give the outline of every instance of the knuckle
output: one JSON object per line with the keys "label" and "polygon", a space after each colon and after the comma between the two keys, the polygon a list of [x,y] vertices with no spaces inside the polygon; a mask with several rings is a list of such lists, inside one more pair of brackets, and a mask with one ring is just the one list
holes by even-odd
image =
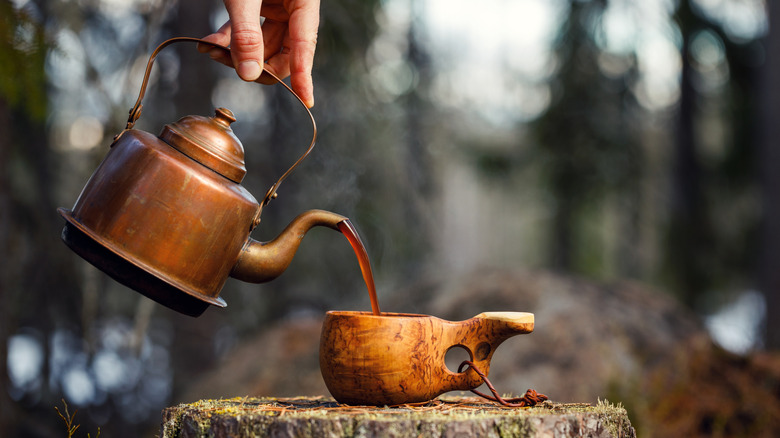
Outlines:
{"label": "knuckle", "polygon": [[249,52],[259,50],[263,45],[262,34],[257,30],[247,26],[235,25],[234,23],[231,36],[231,46],[233,46],[241,52]]}

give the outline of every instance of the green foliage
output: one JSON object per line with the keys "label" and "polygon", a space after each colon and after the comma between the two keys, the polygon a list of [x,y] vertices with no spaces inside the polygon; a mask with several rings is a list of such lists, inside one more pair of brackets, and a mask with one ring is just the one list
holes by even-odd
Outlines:
{"label": "green foliage", "polygon": [[46,115],[47,101],[44,71],[43,66],[48,48],[43,27],[22,10],[16,9],[11,1],[0,1],[0,97],[8,103],[11,108],[22,111],[31,119],[40,121],[45,119]]}

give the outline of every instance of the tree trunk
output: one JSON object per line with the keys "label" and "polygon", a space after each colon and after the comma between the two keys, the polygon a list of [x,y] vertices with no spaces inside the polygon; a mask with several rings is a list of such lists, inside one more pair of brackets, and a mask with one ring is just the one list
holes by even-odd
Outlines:
{"label": "tree trunk", "polygon": [[[0,383],[0,430],[10,430],[9,426],[12,422],[12,417],[15,412],[15,406],[9,395],[8,369],[7,364],[8,340],[13,328],[11,322],[11,313],[8,308],[9,298],[7,290],[11,288],[11,277],[9,269],[0,269],[0,303],[4,303],[0,307],[0,375],[2,379]],[[0,250],[4,254],[12,254],[11,239],[12,222],[11,218],[12,204],[9,181],[7,172],[0,172]],[[0,97],[0,131],[7,135],[0,135],[0,163],[8,163],[11,147],[8,135],[11,126],[9,110],[4,99]]]}
{"label": "tree trunk", "polygon": [[676,141],[673,158],[670,224],[667,249],[668,265],[674,286],[682,301],[689,306],[694,306],[697,298],[706,288],[707,269],[702,266],[702,259],[707,257],[705,250],[709,236],[706,221],[706,211],[702,189],[702,171],[697,155],[697,138],[694,130],[697,94],[693,82],[693,67],[690,60],[690,44],[692,36],[698,29],[698,20],[694,14],[689,1],[682,1],[677,12],[677,21],[682,33],[680,95],[676,131]]}
{"label": "tree trunk", "polygon": [[160,436],[164,438],[209,436],[214,437],[345,437],[362,436],[419,437],[537,437],[550,436],[636,437],[625,409],[601,401],[596,407],[588,404],[562,404],[546,402],[531,408],[506,408],[496,404],[485,403],[483,399],[458,397],[438,399],[426,404],[405,405],[389,408],[339,405],[331,399],[315,398],[276,399],[270,398],[238,398],[226,400],[205,400],[164,409]]}
{"label": "tree trunk", "polygon": [[763,99],[761,111],[760,166],[762,188],[763,222],[761,233],[761,253],[759,279],[760,287],[766,298],[765,327],[765,345],[767,349],[780,350],[780,319],[769,317],[780,313],[780,230],[780,147],[778,143],[780,136],[780,128],[778,122],[780,115],[780,84],[776,81],[780,74],[780,58],[777,54],[780,50],[780,35],[777,31],[780,27],[780,8],[775,2],[767,2],[770,27],[766,48],[767,60],[764,67],[761,98]]}

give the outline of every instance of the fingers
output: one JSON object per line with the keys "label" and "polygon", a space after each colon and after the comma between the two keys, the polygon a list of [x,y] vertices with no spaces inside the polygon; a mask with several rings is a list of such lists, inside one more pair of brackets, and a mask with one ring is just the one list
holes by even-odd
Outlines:
{"label": "fingers", "polygon": [[[224,24],[214,33],[204,37],[202,39],[212,43],[219,44],[227,47],[230,43],[231,27],[231,23],[232,22],[228,21]],[[197,49],[202,53],[210,51],[213,47],[206,45],[198,44]]]}
{"label": "fingers", "polygon": [[[291,0],[284,2],[277,0],[265,0],[267,4],[263,7],[263,0],[223,0],[230,19],[216,32],[203,39],[221,45],[230,46],[231,50],[230,58],[222,49],[210,48],[202,43],[197,49],[202,52],[208,52],[212,58],[224,64],[235,68],[239,76],[245,81],[256,81],[262,73],[263,60],[267,60],[266,68],[280,78],[291,77],[291,86],[308,107],[313,106],[314,102],[312,77],[311,73],[317,40],[320,0]],[[261,8],[266,19],[261,30],[260,23]]]}
{"label": "fingers", "polygon": [[[229,53],[221,49],[208,45],[199,43],[197,46],[197,50],[202,53],[208,53],[211,58],[221,63],[230,67],[233,67],[233,62]],[[231,22],[227,21],[218,31],[203,38],[202,39],[206,41],[224,46],[228,46],[230,44]]]}
{"label": "fingers", "polygon": [[[292,88],[296,91],[307,106],[312,107],[314,103],[312,74],[311,73],[317,40],[317,35],[319,24],[319,0],[299,0],[291,2],[290,8],[289,31],[289,39],[283,43],[289,45],[289,56],[288,63]],[[284,47],[278,56],[284,56]]]}
{"label": "fingers", "polygon": [[229,35],[231,52],[233,64],[239,76],[246,81],[255,81],[262,72],[262,66],[264,51],[263,38],[260,27],[260,13],[262,0],[223,0],[230,19],[229,24],[229,31],[213,34],[217,38],[224,38],[218,35]]}
{"label": "fingers", "polygon": [[[291,86],[308,107],[312,107],[314,103],[312,74],[311,74],[319,24],[319,0],[291,0],[284,8],[280,5],[270,4],[270,0],[266,0],[262,13],[267,18],[262,26],[265,45],[266,69],[281,78],[291,76]],[[270,79],[262,83],[273,83],[274,81]]]}
{"label": "fingers", "polygon": [[[282,79],[290,75],[289,58],[290,49],[287,36],[288,28],[288,23],[269,19],[266,19],[263,25],[263,30],[265,42],[265,51],[266,63],[265,68],[278,77]],[[264,83],[269,82],[273,83],[274,81],[269,79],[268,81],[264,81]]]}

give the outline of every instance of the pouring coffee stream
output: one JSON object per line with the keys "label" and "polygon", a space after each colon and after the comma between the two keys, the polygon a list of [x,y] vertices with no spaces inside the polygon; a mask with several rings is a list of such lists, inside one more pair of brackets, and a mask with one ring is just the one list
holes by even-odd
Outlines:
{"label": "pouring coffee stream", "polygon": [[312,140],[305,153],[271,186],[260,203],[240,184],[246,173],[243,146],[230,127],[237,120],[230,110],[219,107],[213,117],[187,116],[164,126],[159,136],[133,128],[141,114],[142,102],[155,58],[162,49],[176,42],[197,42],[229,51],[226,47],[195,38],[179,37],[162,42],[150,55],[138,98],[129,115],[126,127],[115,137],[108,153],[87,182],[72,209],[57,209],[66,221],[61,238],[72,250],[119,282],[174,310],[192,316],[199,316],[210,305],[227,306],[219,294],[228,277],[255,283],[267,282],[279,276],[288,267],[304,235],[313,227],[324,226],[344,233],[356,251],[370,294],[374,310],[378,313],[370,266],[364,247],[353,226],[346,217],[322,210],[310,210],[299,215],[271,242],[259,242],[249,237],[252,230],[259,225],[263,208],[276,197],[280,183],[312,152],[317,132],[314,117],[301,99],[289,86],[265,70],[262,75],[274,79],[292,94],[306,111],[312,126]]}
{"label": "pouring coffee stream", "polygon": [[373,315],[379,316],[381,313],[378,302],[375,284],[369,258],[365,246],[362,241],[354,226],[348,219],[338,224],[339,230],[346,236],[353,248],[358,260],[362,274],[368,290]]}
{"label": "pouring coffee stream", "polygon": [[[309,210],[299,215],[271,242],[258,242],[249,235],[260,223],[262,210],[276,195],[281,182],[309,155],[315,143],[317,131],[312,113],[290,87],[269,72],[263,72],[286,88],[306,110],[312,125],[312,140],[307,150],[268,190],[260,203],[240,184],[246,174],[244,148],[230,127],[237,120],[230,110],[218,107],[213,117],[187,116],[164,126],[159,136],[135,129],[154,59],[163,48],[175,42],[198,42],[225,50],[229,48],[194,38],[180,37],[163,42],[150,56],[138,99],[130,112],[126,127],[115,137],[108,153],[87,182],[71,210],[57,209],[66,221],[61,238],[77,254],[119,282],[172,309],[191,316],[200,316],[209,305],[227,306],[219,294],[228,277],[254,283],[268,282],[282,274],[291,262],[306,232],[320,225],[343,233],[356,253],[373,312],[327,312],[320,344],[320,364],[325,382],[334,397],[341,402],[363,404],[399,404],[429,400],[446,391],[474,389],[487,379],[491,358],[498,345],[510,337],[534,331],[534,314],[514,312],[484,312],[466,321],[449,322],[431,316],[380,312],[372,270],[366,248],[352,223],[345,216],[321,210]],[[446,368],[444,355],[454,347],[466,348],[474,366],[456,373]]]}

